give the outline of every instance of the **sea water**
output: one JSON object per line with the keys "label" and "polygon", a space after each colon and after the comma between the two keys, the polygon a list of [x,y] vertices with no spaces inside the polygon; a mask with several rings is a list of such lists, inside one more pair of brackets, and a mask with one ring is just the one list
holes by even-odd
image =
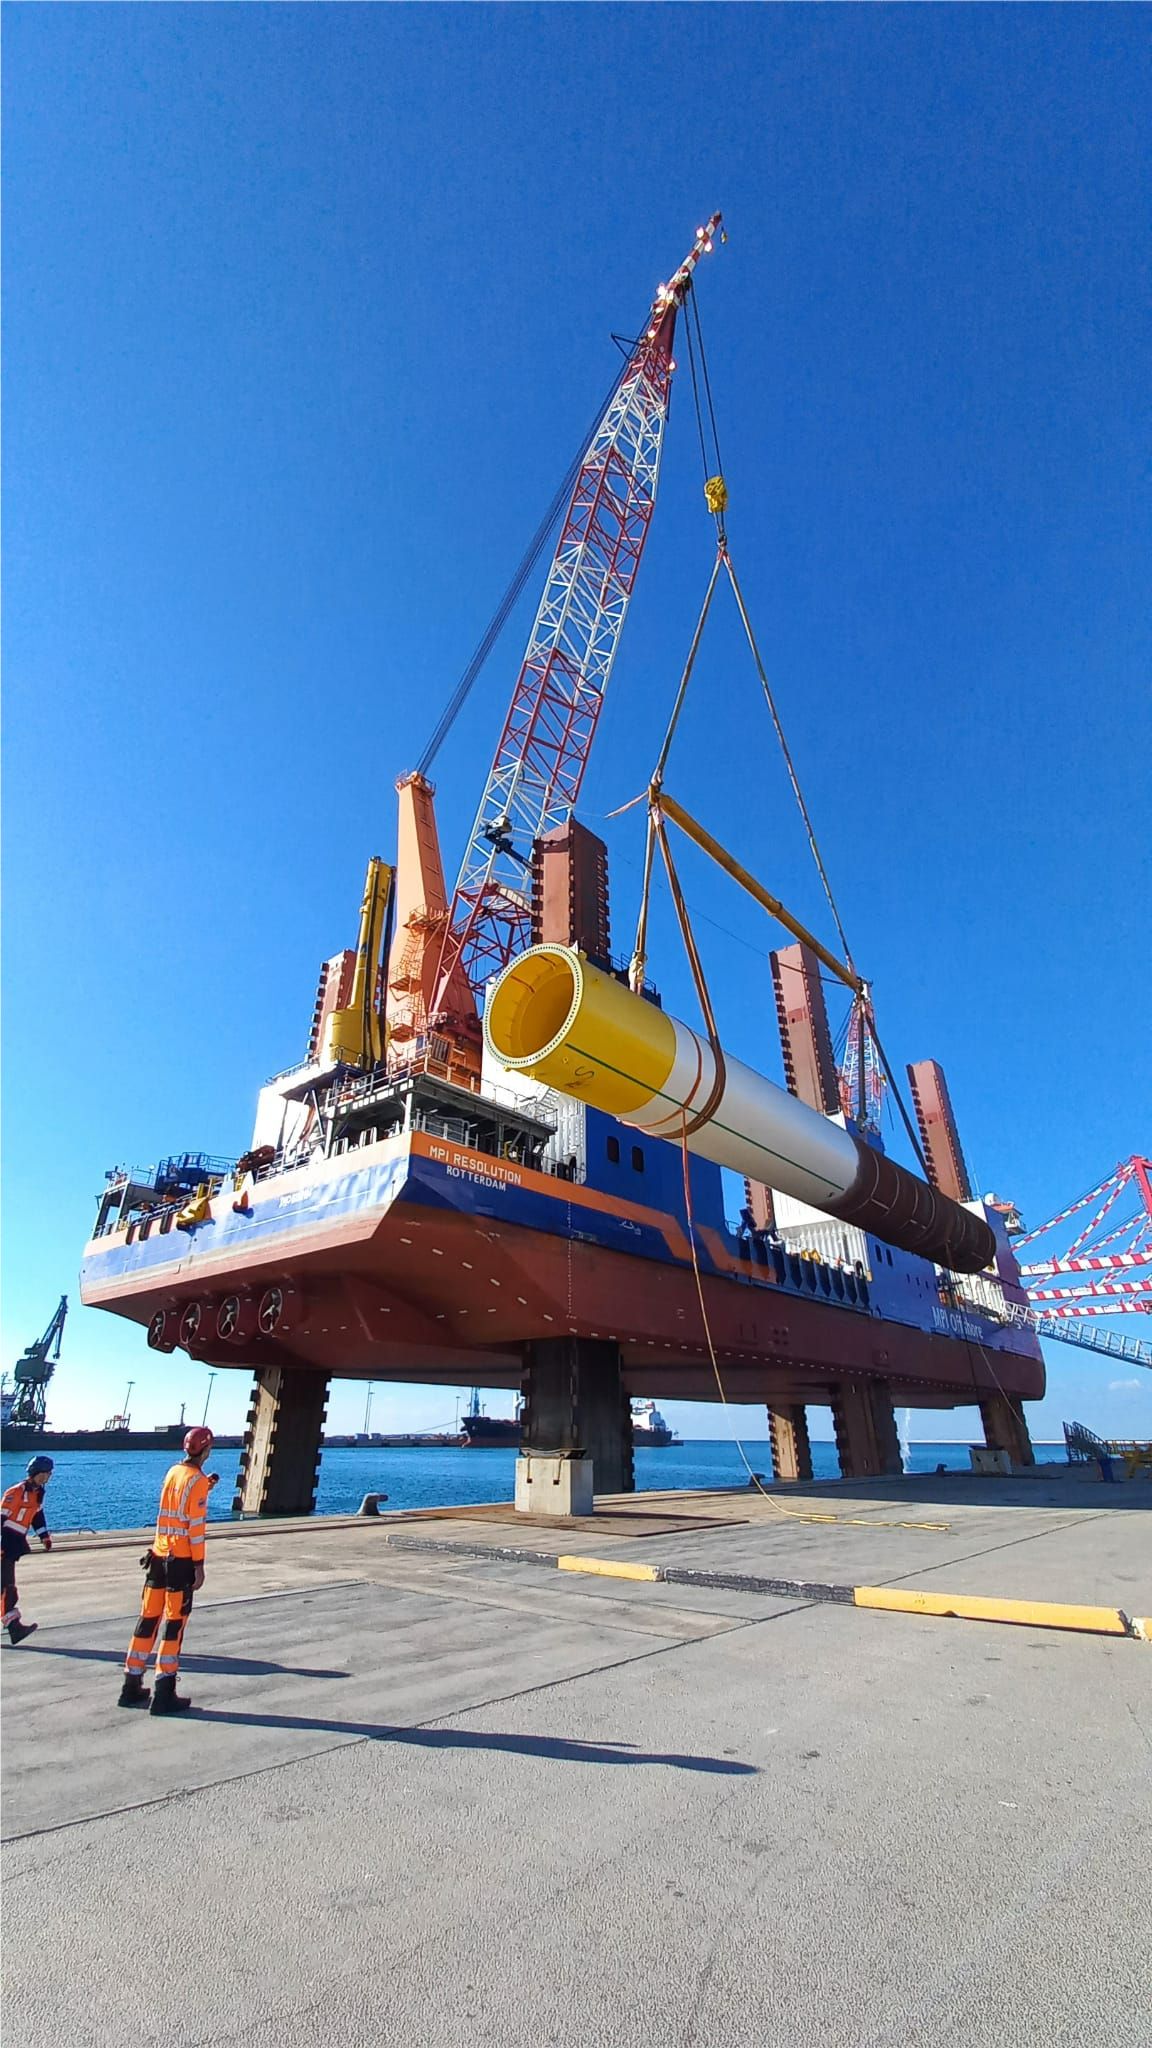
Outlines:
{"label": "sea water", "polygon": [[[316,1505],[319,1513],[354,1513],[367,1492],[387,1495],[388,1509],[411,1509],[507,1501],[514,1496],[515,1447],[397,1449],[363,1446],[323,1451]],[[176,1454],[171,1451],[58,1452],[46,1497],[48,1527],[61,1532],[143,1527],[154,1518],[161,1483]],[[735,1442],[691,1439],[678,1446],[636,1448],[635,1473],[637,1491],[746,1486],[749,1474]],[[967,1444],[921,1443],[911,1446],[906,1469],[916,1472],[969,1469]],[[220,1450],[208,1463],[221,1479],[210,1497],[209,1514],[214,1520],[230,1517],[239,1461],[237,1450]],[[812,1442],[813,1469],[818,1480],[839,1474],[834,1444]],[[743,1447],[752,1470],[770,1478],[771,1460],[767,1440],[745,1439]],[[1,1462],[4,1488],[23,1475],[27,1457],[5,1452]]]}

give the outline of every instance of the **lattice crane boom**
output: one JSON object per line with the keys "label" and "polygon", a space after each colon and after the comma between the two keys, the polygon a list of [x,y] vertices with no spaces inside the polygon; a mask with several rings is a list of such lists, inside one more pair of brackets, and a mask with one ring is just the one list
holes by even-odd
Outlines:
{"label": "lattice crane boom", "polygon": [[461,868],[439,964],[433,1009],[450,1025],[442,1006],[459,963],[476,994],[532,937],[526,875],[534,840],[567,817],[579,793],[654,508],[672,375],[675,320],[701,255],[710,250],[722,224],[718,213],[697,232],[693,247],[668,283],[662,284],[583,458]]}
{"label": "lattice crane boom", "polygon": [[887,1081],[875,1038],[875,1017],[870,993],[853,998],[847,1024],[842,1058],[838,1066],[840,1105],[844,1114],[854,1119],[861,1130],[880,1131]]}

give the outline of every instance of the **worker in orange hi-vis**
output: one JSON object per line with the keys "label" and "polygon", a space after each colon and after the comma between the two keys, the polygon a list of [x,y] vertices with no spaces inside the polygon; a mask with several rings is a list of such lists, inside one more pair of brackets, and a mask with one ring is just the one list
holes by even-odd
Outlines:
{"label": "worker in orange hi-vis", "polygon": [[35,1631],[37,1624],[24,1622],[21,1616],[16,1576],[16,1563],[30,1552],[29,1532],[35,1534],[46,1552],[53,1547],[43,1511],[44,1490],[54,1469],[54,1460],[39,1453],[29,1462],[26,1478],[7,1489],[0,1501],[0,1550],[2,1554],[2,1624],[14,1646]]}
{"label": "worker in orange hi-vis", "polygon": [[[190,1428],[183,1441],[184,1459],[169,1470],[162,1486],[154,1542],[141,1561],[146,1573],[141,1612],[127,1655],[118,1704],[123,1707],[149,1707],[153,1716],[185,1712],[191,1703],[176,1692],[180,1648],[195,1592],[203,1586],[208,1496],[219,1477],[202,1469],[214,1442],[213,1432],[204,1425]],[[152,1696],[142,1681],[154,1648],[156,1653],[156,1685]]]}

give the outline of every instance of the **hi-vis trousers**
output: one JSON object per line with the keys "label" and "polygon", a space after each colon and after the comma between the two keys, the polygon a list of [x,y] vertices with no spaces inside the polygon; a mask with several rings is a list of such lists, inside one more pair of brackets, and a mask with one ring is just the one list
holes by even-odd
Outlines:
{"label": "hi-vis trousers", "polygon": [[192,1606],[195,1565],[191,1559],[159,1557],[150,1550],[144,1556],[145,1578],[141,1612],[126,1658],[125,1669],[126,1674],[143,1675],[155,1646],[158,1676],[177,1676],[183,1635]]}
{"label": "hi-vis trousers", "polygon": [[16,1575],[17,1557],[5,1549],[0,1563],[0,1625],[7,1626],[21,1621],[19,1597]]}

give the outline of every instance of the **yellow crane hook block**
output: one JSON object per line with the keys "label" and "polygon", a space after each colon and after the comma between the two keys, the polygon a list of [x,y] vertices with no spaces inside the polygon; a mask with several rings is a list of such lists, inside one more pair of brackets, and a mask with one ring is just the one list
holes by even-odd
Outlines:
{"label": "yellow crane hook block", "polygon": [[728,505],[728,491],[723,475],[718,474],[705,481],[704,492],[709,512],[718,517],[723,514]]}

